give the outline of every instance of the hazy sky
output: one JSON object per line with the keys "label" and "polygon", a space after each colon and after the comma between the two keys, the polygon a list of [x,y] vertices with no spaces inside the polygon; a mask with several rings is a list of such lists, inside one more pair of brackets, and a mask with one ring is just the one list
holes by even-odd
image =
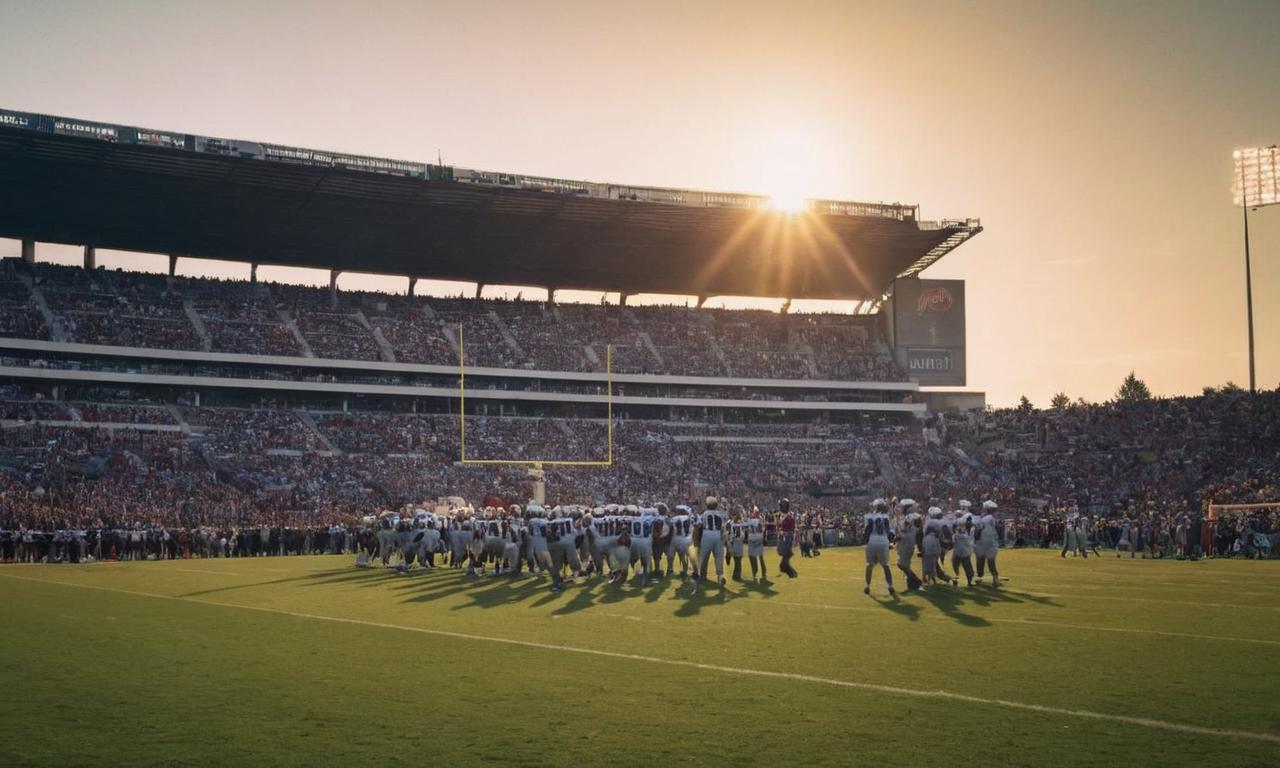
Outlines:
{"label": "hazy sky", "polygon": [[[419,160],[443,159],[459,165],[609,181],[769,192],[773,186],[798,184],[812,194],[920,203],[926,219],[980,216],[987,230],[924,275],[967,280],[970,386],[1002,405],[1025,393],[1042,407],[1056,390],[1096,400],[1108,398],[1131,368],[1159,394],[1193,393],[1228,379],[1247,385],[1241,215],[1230,203],[1232,147],[1280,143],[1280,2],[841,3],[647,2],[92,2],[3,0],[0,4],[0,106],[151,127]],[[1256,212],[1252,221],[1259,386],[1280,384],[1280,206]],[[158,259],[113,255],[105,264],[161,269]],[[387,286],[387,281],[348,275],[344,287]],[[0,240],[0,255],[15,255],[16,244]]]}

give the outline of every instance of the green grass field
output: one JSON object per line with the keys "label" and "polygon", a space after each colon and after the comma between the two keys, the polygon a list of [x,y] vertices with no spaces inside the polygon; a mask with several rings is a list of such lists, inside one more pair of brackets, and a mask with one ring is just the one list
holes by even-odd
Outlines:
{"label": "green grass field", "polygon": [[872,598],[861,594],[862,551],[849,549],[798,562],[801,578],[693,592],[676,580],[648,586],[607,587],[600,579],[553,595],[544,580],[470,579],[451,569],[403,576],[381,570],[355,570],[347,556],[0,567],[0,765],[510,765],[757,764],[926,766],[951,765],[1280,765],[1280,562],[1060,560],[1054,551],[1005,551],[1000,555],[1006,588],[941,589],[890,601],[877,574]]}

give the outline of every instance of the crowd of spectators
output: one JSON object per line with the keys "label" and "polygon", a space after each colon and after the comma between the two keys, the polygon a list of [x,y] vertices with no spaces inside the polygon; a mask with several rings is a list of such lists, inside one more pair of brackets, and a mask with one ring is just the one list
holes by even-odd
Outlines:
{"label": "crowd of spectators", "polygon": [[[1222,556],[1270,554],[1279,527],[1276,507],[1220,514],[1206,524],[1209,504],[1280,502],[1280,392],[1256,395],[1229,391],[1133,404],[1078,405],[1061,410],[999,409],[920,422],[886,416],[851,424],[616,420],[610,467],[547,466],[545,478],[549,503],[686,500],[716,492],[737,505],[768,510],[784,495],[844,541],[856,540],[858,523],[869,498],[908,496],[953,509],[960,498],[997,500],[1006,519],[1006,544],[1040,546],[1059,540],[1064,522],[1080,514],[1090,518],[1100,546],[1116,546],[1124,526],[1132,526],[1136,556],[1171,556],[1187,552],[1185,525],[1213,528],[1198,550]],[[0,389],[0,504],[2,528],[47,530],[88,525],[220,527],[266,524],[298,528],[350,523],[364,513],[439,496],[512,501],[528,498],[532,489],[526,466],[461,465],[461,428],[456,415],[374,412],[302,412],[261,402],[254,407],[177,407],[190,430],[158,431],[136,413],[144,409],[170,414],[168,406],[133,399],[126,388],[91,391],[99,402],[53,402],[13,384]],[[607,423],[589,418],[468,416],[466,434],[468,459],[596,460],[607,453]],[[66,409],[78,410],[86,422],[71,421]],[[109,428],[86,423],[115,420]]]}
{"label": "crowd of spectators", "polygon": [[552,304],[540,301],[402,296],[291,285],[181,277],[42,264],[29,267],[7,259],[0,279],[0,306],[5,307],[0,334],[37,339],[51,336],[31,290],[39,292],[69,341],[106,345],[271,355],[455,365],[461,340],[469,366],[601,373],[612,346],[612,368],[617,373],[800,379],[900,381],[907,379],[879,338],[874,317],[659,306]]}

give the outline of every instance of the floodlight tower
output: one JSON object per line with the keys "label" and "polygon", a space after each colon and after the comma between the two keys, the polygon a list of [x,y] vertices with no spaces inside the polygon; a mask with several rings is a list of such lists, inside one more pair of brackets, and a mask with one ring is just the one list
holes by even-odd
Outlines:
{"label": "floodlight tower", "polygon": [[1248,216],[1250,207],[1256,208],[1280,203],[1280,149],[1275,145],[1262,148],[1239,149],[1232,152],[1236,169],[1233,194],[1233,203],[1242,207],[1243,212],[1249,368],[1249,387],[1251,394],[1256,394],[1256,376],[1254,346],[1253,306]]}

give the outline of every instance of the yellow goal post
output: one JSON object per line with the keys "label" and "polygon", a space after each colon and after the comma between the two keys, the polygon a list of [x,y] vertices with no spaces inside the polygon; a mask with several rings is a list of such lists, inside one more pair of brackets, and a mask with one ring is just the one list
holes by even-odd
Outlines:
{"label": "yellow goal post", "polygon": [[1220,513],[1227,512],[1273,509],[1280,510],[1280,501],[1275,502],[1236,504],[1210,504],[1208,507],[1208,519],[1213,520],[1217,519]]}

